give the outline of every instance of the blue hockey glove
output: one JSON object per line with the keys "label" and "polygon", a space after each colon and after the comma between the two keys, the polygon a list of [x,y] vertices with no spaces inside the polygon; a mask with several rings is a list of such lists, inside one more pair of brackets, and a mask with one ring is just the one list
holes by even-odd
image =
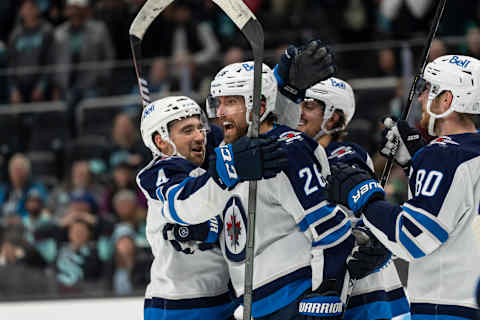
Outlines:
{"label": "blue hockey glove", "polygon": [[372,174],[365,170],[360,168],[341,163],[337,163],[330,166],[331,175],[327,177],[327,185],[328,199],[332,202],[341,204],[353,211],[356,216],[360,216],[360,212],[367,203],[379,199],[384,199],[385,193],[383,189],[380,185],[377,180],[373,179]]}
{"label": "blue hockey glove", "polygon": [[215,148],[216,157],[210,159],[209,171],[213,178],[221,185],[231,188],[241,181],[267,179],[273,177],[288,165],[288,161],[286,151],[276,139],[277,138],[269,137],[250,138],[243,136],[234,143]]}
{"label": "blue hockey glove", "polygon": [[426,141],[422,136],[420,131],[416,128],[410,127],[407,121],[401,120],[395,123],[391,118],[388,117],[384,119],[384,124],[386,128],[383,139],[381,144],[380,153],[387,158],[394,157],[394,159],[402,168],[409,168],[412,156],[420,149],[426,145]]}
{"label": "blue hockey glove", "polygon": [[332,52],[329,47],[319,40],[309,42],[305,47],[298,48],[292,45],[288,47],[281,57],[279,63],[274,69],[274,73],[277,80],[278,86],[281,93],[296,103],[300,103],[304,99],[306,89],[321,81],[325,80],[333,76],[336,70]]}
{"label": "blue hockey glove", "polygon": [[204,223],[193,225],[184,226],[182,225],[167,223],[163,229],[163,236],[165,240],[169,240],[175,249],[186,254],[193,254],[196,248],[202,251],[217,247],[217,241],[223,225],[219,217],[217,216]]}
{"label": "blue hockey glove", "polygon": [[338,292],[336,289],[336,280],[327,280],[315,291],[307,294],[302,298],[299,304],[299,314],[301,315],[301,319],[310,320],[320,319],[329,320],[337,320],[342,319],[343,313],[343,305]]}
{"label": "blue hockey glove", "polygon": [[352,251],[351,255],[347,259],[347,266],[351,278],[356,280],[378,271],[385,267],[390,260],[392,253],[380,243],[367,227],[358,227],[351,230],[355,238],[355,246]]}

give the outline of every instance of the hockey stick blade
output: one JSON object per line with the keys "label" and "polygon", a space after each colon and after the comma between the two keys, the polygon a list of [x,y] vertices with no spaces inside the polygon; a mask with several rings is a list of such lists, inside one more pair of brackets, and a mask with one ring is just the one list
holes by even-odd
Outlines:
{"label": "hockey stick blade", "polygon": [[[263,28],[251,11],[241,0],[213,0],[229,17],[234,22],[244,35],[252,48],[254,60],[253,112],[252,122],[249,129],[249,136],[254,137],[258,137],[259,131],[259,121],[262,71],[263,63],[264,37]],[[257,182],[252,180],[249,184],[248,221],[245,266],[244,299],[244,306],[243,319],[250,320],[251,318],[253,291],[254,250],[255,238],[255,222],[257,195]]]}
{"label": "hockey stick blade", "polygon": [[[410,111],[412,102],[415,94],[415,89],[417,82],[422,75],[425,69],[431,46],[434,37],[438,29],[444,10],[447,0],[440,0],[437,6],[435,14],[427,39],[424,49],[423,56],[422,64],[419,71],[415,77],[410,88],[408,98],[405,109],[402,111],[401,120],[406,120]],[[388,158],[387,162],[385,166],[380,180],[380,184],[384,187],[388,181],[390,173],[393,163],[393,158]]]}
{"label": "hockey stick blade", "polygon": [[131,25],[129,31],[131,48],[132,50],[132,58],[137,78],[140,93],[142,100],[143,108],[151,102],[149,89],[147,80],[143,73],[142,63],[141,65],[142,55],[141,46],[143,38],[147,30],[153,21],[163,12],[166,7],[171,4],[175,0],[148,0],[139,11]]}

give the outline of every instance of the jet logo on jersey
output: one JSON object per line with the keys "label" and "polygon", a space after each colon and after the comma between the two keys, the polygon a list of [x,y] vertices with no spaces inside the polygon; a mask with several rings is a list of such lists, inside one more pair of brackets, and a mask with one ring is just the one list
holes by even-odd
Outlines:
{"label": "jet logo on jersey", "polygon": [[295,140],[301,141],[305,138],[302,137],[302,132],[292,131],[288,131],[283,133],[279,136],[278,142],[279,141],[285,141],[286,144],[293,143],[291,142],[297,141]]}
{"label": "jet logo on jersey", "polygon": [[337,148],[328,156],[328,159],[339,158],[341,158],[349,154],[353,154],[354,152],[351,146],[342,146]]}
{"label": "jet logo on jersey", "polygon": [[459,143],[452,140],[451,137],[447,136],[441,136],[443,137],[439,137],[430,142],[431,145],[437,144],[445,146],[448,144],[455,145],[459,145]]}
{"label": "jet logo on jersey", "polygon": [[228,259],[235,262],[242,262],[245,258],[246,241],[247,239],[246,234],[247,218],[241,200],[238,196],[232,196],[228,201],[223,211],[223,219],[224,223],[223,230],[224,234],[225,252]]}

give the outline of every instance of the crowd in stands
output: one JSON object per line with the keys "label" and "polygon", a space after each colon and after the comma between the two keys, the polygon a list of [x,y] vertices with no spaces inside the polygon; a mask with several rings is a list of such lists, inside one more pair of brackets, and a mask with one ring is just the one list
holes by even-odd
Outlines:
{"label": "crowd in stands", "polygon": [[[152,157],[139,138],[138,121],[139,104],[122,104],[105,124],[108,143],[97,143],[95,151],[75,153],[83,140],[75,120],[75,108],[83,99],[124,94],[138,95],[133,65],[120,63],[131,59],[128,31],[133,18],[146,0],[1,0],[0,8],[0,110],[19,104],[47,101],[63,101],[68,107],[65,119],[70,129],[62,147],[52,142],[57,162],[54,183],[35,175],[35,164],[29,156],[29,141],[42,134],[45,123],[34,116],[23,116],[18,118],[21,133],[8,136],[9,148],[0,148],[2,166],[0,180],[0,300],[24,296],[92,295],[109,293],[123,295],[143,292],[149,278],[149,268],[152,258],[145,235],[146,199],[136,186],[135,175]],[[244,0],[260,20],[265,30],[266,60],[272,67],[288,44],[301,44],[312,39],[323,39],[333,45],[389,40],[406,40],[426,37],[437,1],[429,0],[295,0]],[[251,58],[248,45],[234,25],[210,0],[176,0],[150,27],[143,41],[143,56],[150,60],[148,74],[151,93],[166,94],[171,92],[198,93],[201,98],[206,96],[211,78],[221,66]],[[367,133],[354,135],[367,150],[375,152],[378,136],[366,136],[377,131],[378,116],[390,113],[399,114],[403,106],[406,88],[401,79],[401,48],[385,48],[374,50],[339,51],[336,56],[340,77],[347,79],[365,77],[398,77],[398,84],[380,103],[372,90],[358,96],[356,120],[351,123],[352,130]],[[438,36],[465,36],[465,41],[453,49],[439,38],[433,42],[429,60],[453,51],[480,58],[480,0],[448,1]],[[394,170],[386,193],[401,202],[405,197],[405,181],[400,170]],[[413,49],[415,69],[422,49],[421,44]],[[0,114],[0,128],[13,124]],[[381,170],[381,160],[376,166]]]}

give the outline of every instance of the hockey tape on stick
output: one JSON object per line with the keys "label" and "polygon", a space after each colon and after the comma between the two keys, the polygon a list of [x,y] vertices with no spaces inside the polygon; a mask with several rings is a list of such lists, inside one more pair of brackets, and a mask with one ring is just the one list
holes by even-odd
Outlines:
{"label": "hockey tape on stick", "polygon": [[[406,106],[402,113],[400,120],[406,120],[408,116],[415,93],[415,88],[418,80],[422,76],[426,66],[432,42],[436,33],[438,29],[439,24],[442,17],[447,0],[440,0],[438,3],[435,14],[424,49],[423,56],[422,64],[420,69],[418,73],[415,77],[410,89]],[[384,188],[388,180],[393,163],[393,157],[390,157],[387,161],[381,176],[380,183]]]}
{"label": "hockey tape on stick", "polygon": [[141,62],[142,56],[141,46],[144,35],[151,24],[164,10],[168,6],[175,0],[148,0],[140,10],[131,25],[129,31],[133,62],[137,78],[140,93],[142,100],[143,108],[151,102],[148,82],[144,76]]}

